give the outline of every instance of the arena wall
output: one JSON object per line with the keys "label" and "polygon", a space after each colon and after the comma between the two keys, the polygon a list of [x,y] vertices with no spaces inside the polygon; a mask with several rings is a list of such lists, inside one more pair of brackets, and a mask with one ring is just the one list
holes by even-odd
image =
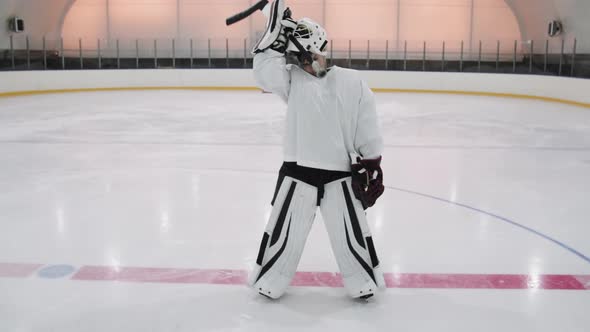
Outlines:
{"label": "arena wall", "polygon": [[[222,89],[241,90],[256,89],[252,70],[242,69],[203,69],[195,70],[169,69],[148,70],[51,71],[0,72],[0,96],[11,96],[44,93],[72,92],[90,90],[175,89]],[[590,108],[590,80],[560,77],[528,75],[461,73],[405,72],[376,71],[359,71],[375,91],[384,92],[446,93],[539,99],[577,105]]]}

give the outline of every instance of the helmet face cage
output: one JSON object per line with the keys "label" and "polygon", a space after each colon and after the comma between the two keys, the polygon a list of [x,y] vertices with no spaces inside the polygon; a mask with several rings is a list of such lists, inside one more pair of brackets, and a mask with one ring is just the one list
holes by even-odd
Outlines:
{"label": "helmet face cage", "polygon": [[311,37],[312,33],[306,25],[302,24],[298,24],[296,29],[294,32],[294,36],[299,39],[308,39]]}
{"label": "helmet face cage", "polygon": [[[302,46],[311,53],[318,54],[323,56],[327,55],[326,49],[328,44],[326,31],[317,23],[308,18],[304,18],[299,21],[293,35]],[[288,50],[298,54],[299,50],[294,45],[290,45]]]}

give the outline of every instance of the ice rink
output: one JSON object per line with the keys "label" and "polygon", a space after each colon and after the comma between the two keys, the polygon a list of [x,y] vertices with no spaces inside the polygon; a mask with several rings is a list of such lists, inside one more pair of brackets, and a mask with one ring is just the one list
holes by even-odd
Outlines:
{"label": "ice rink", "polygon": [[386,146],[383,158],[386,192],[367,216],[389,288],[368,302],[347,299],[337,274],[338,270],[319,213],[309,238],[293,285],[281,300],[271,302],[244,286],[247,271],[254,262],[270,208],[277,173],[282,161],[281,144],[285,107],[276,96],[255,91],[187,91],[167,90],[70,93],[0,98],[0,332],[25,331],[429,331],[589,331],[590,318],[590,109],[532,100],[453,95],[377,93],[378,111]]}

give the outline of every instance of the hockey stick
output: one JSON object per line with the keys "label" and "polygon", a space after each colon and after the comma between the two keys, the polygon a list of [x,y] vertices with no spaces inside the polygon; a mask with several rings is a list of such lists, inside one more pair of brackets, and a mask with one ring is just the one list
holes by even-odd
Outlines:
{"label": "hockey stick", "polygon": [[268,4],[269,0],[261,0],[254,5],[248,9],[242,12],[230,17],[226,19],[226,25],[231,25],[244,19],[253,14],[255,11],[260,10],[262,11],[264,7]]}

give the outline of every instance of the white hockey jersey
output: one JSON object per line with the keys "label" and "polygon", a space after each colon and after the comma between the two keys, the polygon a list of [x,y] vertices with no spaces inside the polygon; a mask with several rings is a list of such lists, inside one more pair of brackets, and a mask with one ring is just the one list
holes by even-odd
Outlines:
{"label": "white hockey jersey", "polygon": [[367,158],[375,158],[382,154],[383,145],[377,119],[374,95],[357,71],[333,66],[324,78],[317,78],[295,65],[287,65],[285,57],[280,53],[269,49],[254,56],[254,73],[257,84],[263,89],[281,97],[287,104],[286,132],[284,136],[284,162],[297,162],[299,166],[338,171],[350,171],[350,153],[355,153]]}

